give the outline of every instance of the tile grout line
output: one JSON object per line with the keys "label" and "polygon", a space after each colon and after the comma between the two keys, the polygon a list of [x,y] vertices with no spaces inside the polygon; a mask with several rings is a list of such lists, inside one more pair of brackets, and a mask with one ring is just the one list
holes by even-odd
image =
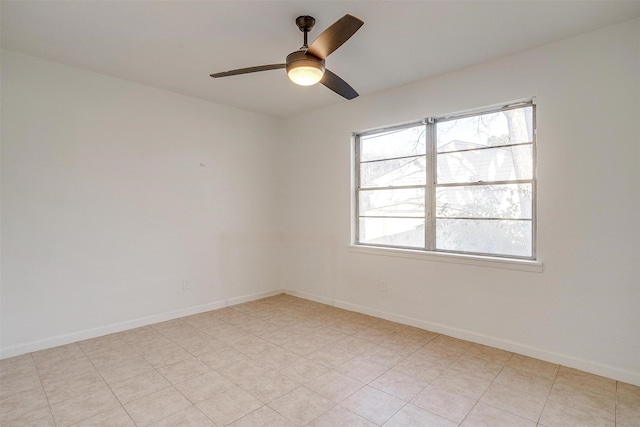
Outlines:
{"label": "tile grout line", "polygon": [[35,369],[38,376],[38,379],[42,388],[42,391],[45,396],[47,400],[47,406],[49,410],[49,412],[54,423],[54,426],[57,425],[51,406],[50,401],[43,383],[41,375],[36,362],[33,356],[33,352],[29,353],[29,354],[32,361]]}

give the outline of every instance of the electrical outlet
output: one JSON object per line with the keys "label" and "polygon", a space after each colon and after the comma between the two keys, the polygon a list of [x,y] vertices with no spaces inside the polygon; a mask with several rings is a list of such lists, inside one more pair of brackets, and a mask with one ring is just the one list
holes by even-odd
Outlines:
{"label": "electrical outlet", "polygon": [[190,286],[190,284],[188,280],[183,280],[182,283],[182,289],[186,291],[191,289]]}
{"label": "electrical outlet", "polygon": [[387,290],[387,282],[388,281],[380,279],[382,280],[379,280],[379,291],[384,292],[388,291]]}

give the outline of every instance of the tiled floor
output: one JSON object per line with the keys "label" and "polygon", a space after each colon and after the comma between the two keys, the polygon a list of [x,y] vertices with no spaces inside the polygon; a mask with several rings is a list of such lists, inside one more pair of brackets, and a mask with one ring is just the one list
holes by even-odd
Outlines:
{"label": "tiled floor", "polygon": [[352,312],[346,311],[283,294],[265,299],[0,361],[0,425],[5,426],[227,426],[468,426],[596,426],[640,427],[640,388],[527,357]]}

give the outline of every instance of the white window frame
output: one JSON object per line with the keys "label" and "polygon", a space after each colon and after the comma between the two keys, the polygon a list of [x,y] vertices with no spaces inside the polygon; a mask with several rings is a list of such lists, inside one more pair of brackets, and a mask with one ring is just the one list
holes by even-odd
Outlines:
{"label": "white window frame", "polygon": [[[416,258],[458,263],[469,263],[484,266],[486,261],[497,260],[500,265],[488,265],[507,268],[522,269],[533,271],[541,271],[542,264],[537,261],[537,198],[536,153],[537,140],[536,123],[536,105],[534,99],[493,108],[478,109],[470,112],[420,120],[399,125],[373,129],[353,134],[353,189],[352,251],[357,252]],[[437,188],[459,186],[487,185],[487,182],[468,182],[457,184],[437,184],[437,154],[436,123],[532,106],[532,125],[533,129],[531,142],[505,145],[504,147],[530,144],[532,148],[532,179],[522,180],[492,181],[491,184],[514,184],[523,183],[530,184],[532,189],[531,244],[531,256],[519,256],[490,253],[469,252],[435,249],[436,200],[435,196]],[[368,189],[360,187],[360,137],[369,135],[412,127],[425,125],[426,135],[426,184],[414,187],[425,188],[425,248],[407,247],[381,244],[361,243],[359,239],[360,222],[359,203],[359,193]]]}

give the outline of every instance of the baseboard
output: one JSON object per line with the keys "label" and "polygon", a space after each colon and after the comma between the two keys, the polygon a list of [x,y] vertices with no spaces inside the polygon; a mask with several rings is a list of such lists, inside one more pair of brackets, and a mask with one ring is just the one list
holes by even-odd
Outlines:
{"label": "baseboard", "polygon": [[360,313],[427,330],[465,340],[520,354],[556,364],[576,369],[635,385],[640,386],[640,373],[630,371],[562,354],[516,342],[444,325],[425,321],[405,316],[386,312],[359,305],[288,289],[284,293],[351,311]]}
{"label": "baseboard", "polygon": [[[334,300],[324,297],[319,296],[314,294],[287,289],[282,291],[286,293],[286,294],[298,297],[309,300],[327,305],[334,306]],[[354,309],[349,311],[355,311]]]}
{"label": "baseboard", "polygon": [[28,353],[106,335],[178,318],[218,309],[276,295],[285,292],[281,289],[263,292],[217,301],[205,304],[186,308],[122,322],[115,323],[101,327],[60,335],[45,339],[0,349],[0,359],[17,356]]}

